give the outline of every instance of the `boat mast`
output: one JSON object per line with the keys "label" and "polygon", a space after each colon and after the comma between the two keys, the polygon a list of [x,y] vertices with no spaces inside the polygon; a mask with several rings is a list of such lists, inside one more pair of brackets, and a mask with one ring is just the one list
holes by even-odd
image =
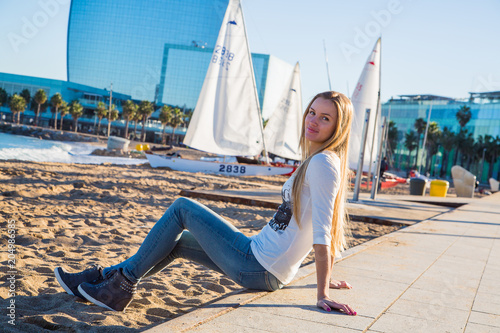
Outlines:
{"label": "boat mast", "polygon": [[[431,101],[430,108],[429,110],[424,137],[423,144],[421,151],[425,151],[425,147],[427,139],[428,134],[428,130],[431,116],[432,108],[432,99]],[[422,160],[423,158],[421,157],[422,153],[423,152],[420,152],[417,160],[418,168],[419,173],[421,173],[421,168]]]}
{"label": "boat mast", "polygon": [[243,12],[241,4],[241,1],[239,1],[239,5],[242,17],[246,43],[250,54],[248,58],[250,63],[250,66],[252,74],[252,81],[254,88],[255,100],[256,98],[258,108],[257,108],[259,123],[261,131],[261,135],[263,144],[263,150],[265,161],[268,165],[269,163],[269,158],[265,143],[264,132],[261,108],[258,96],[256,84],[255,77],[251,55],[248,40],[246,30],[246,26]]}
{"label": "boat mast", "polygon": [[326,66],[327,76],[328,78],[329,88],[330,92],[332,88],[331,87],[330,73],[329,71],[328,60],[325,41],[323,38],[324,50],[325,60]]}
{"label": "boat mast", "polygon": [[107,112],[111,112],[112,100],[112,93],[113,85],[111,82],[110,87],[110,91],[109,106],[109,111]]}
{"label": "boat mast", "polygon": [[[367,134],[370,120],[370,109],[366,109],[364,123],[362,131],[361,146],[359,157],[358,170],[357,168],[353,197],[353,201],[359,201],[359,193],[361,182],[363,168],[364,160],[364,156],[366,145]],[[369,180],[366,181],[369,182]]]}
{"label": "boat mast", "polygon": [[386,117],[384,117],[382,122],[381,133],[381,140],[379,141],[379,145],[377,157],[377,163],[372,183],[371,194],[371,199],[375,200],[376,198],[377,193],[378,189],[378,185],[381,181],[380,176],[380,171],[381,163],[383,152],[383,147],[387,130],[387,122]]}
{"label": "boat mast", "polygon": [[[381,61],[382,59],[381,54],[382,48],[380,44],[380,54],[379,75],[379,79],[378,94],[377,101],[376,112],[374,120],[375,122],[373,125],[373,134],[371,147],[370,152],[370,159],[369,166],[368,170],[367,189],[369,189],[369,184],[371,176],[373,153],[374,143],[375,145],[376,128],[379,114],[381,107],[380,108],[381,98]],[[380,42],[381,44],[381,37],[379,37]],[[383,140],[382,136],[379,140]],[[373,180],[372,182],[372,187],[373,185]]]}

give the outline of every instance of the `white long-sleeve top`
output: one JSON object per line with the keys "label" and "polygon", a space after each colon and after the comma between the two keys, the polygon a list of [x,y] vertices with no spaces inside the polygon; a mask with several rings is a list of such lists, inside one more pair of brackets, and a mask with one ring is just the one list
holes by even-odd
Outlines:
{"label": "white long-sleeve top", "polygon": [[340,181],[340,159],[333,151],[323,151],[312,158],[308,166],[300,196],[301,200],[300,213],[300,230],[295,217],[292,213],[292,185],[295,177],[293,176],[283,185],[282,192],[283,202],[269,223],[256,235],[252,237],[251,248],[258,262],[284,284],[288,284],[296,274],[302,262],[310,252],[314,244],[331,245],[331,230],[335,199],[338,192]]}

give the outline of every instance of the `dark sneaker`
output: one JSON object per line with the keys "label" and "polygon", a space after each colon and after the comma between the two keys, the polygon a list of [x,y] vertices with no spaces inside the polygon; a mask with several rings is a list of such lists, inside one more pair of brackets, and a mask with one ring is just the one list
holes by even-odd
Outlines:
{"label": "dark sneaker", "polygon": [[99,265],[94,265],[81,272],[77,273],[69,273],[61,267],[56,267],[54,270],[55,275],[58,282],[68,294],[80,297],[80,298],[85,299],[78,290],[79,285],[84,282],[91,282],[103,278],[102,272],[103,268]]}
{"label": "dark sneaker", "polygon": [[124,311],[130,303],[134,295],[137,291],[137,285],[128,280],[123,274],[121,267],[120,270],[113,270],[107,273],[103,281],[99,281],[92,283],[85,282],[79,285],[78,290],[87,300],[99,306],[116,311]]}

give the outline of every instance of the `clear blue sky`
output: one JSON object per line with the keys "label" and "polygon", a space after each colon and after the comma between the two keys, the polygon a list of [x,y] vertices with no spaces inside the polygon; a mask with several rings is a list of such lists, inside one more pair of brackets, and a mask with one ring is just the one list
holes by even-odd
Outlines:
{"label": "clear blue sky", "polygon": [[[325,39],[328,54],[332,88],[345,93],[351,93],[367,58],[378,36],[382,35],[382,100],[401,94],[431,94],[464,98],[472,91],[500,91],[500,19],[500,0],[455,1],[449,0],[432,1],[428,0],[360,0],[344,1],[322,0],[242,0],[251,52],[271,54],[292,64],[299,60],[301,66],[303,99],[307,100],[319,91],[328,90],[328,83],[322,43]],[[66,80],[66,40],[69,0],[0,0],[0,72],[21,74]],[[13,35],[23,36],[22,30],[27,21],[34,23],[35,18],[39,27],[28,32],[28,37],[21,41],[12,42]],[[43,4],[53,4],[45,9]]]}

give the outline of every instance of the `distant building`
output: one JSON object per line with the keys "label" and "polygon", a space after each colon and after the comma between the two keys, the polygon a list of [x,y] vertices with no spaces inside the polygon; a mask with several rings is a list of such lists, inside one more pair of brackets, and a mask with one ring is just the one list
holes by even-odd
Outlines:
{"label": "distant building", "polygon": [[[113,92],[113,102],[121,112],[121,100],[131,99],[138,103],[142,100],[153,102],[158,106],[166,104],[189,110],[194,110],[200,92],[229,0],[185,0],[179,1],[149,0],[145,1],[123,0],[118,1],[72,0],[69,15],[67,46],[67,81],[45,79],[0,73],[0,87],[7,87],[8,94],[19,93],[26,88],[34,94],[38,86],[46,90],[49,98],[58,91],[68,103],[77,98],[85,108],[85,113],[80,122],[95,122],[94,112],[98,101],[107,100],[111,83]],[[271,55],[252,54],[252,58],[259,100],[264,118],[268,118],[277,104],[287,80],[293,71],[293,66]],[[159,113],[158,108],[146,126],[153,132],[161,132],[161,124],[157,121]],[[175,131],[182,136],[187,129],[180,127]],[[5,104],[0,110],[10,112]],[[112,125],[120,126],[119,120]],[[43,116],[51,116],[50,112]]]}
{"label": "distant building", "polygon": [[[422,118],[427,121],[430,109],[431,113],[430,122],[436,122],[442,131],[445,126],[453,132],[458,133],[460,129],[456,116],[457,111],[464,106],[470,107],[472,117],[465,127],[469,133],[472,133],[475,140],[480,136],[490,135],[494,137],[500,136],[500,92],[486,92],[482,93],[471,93],[469,98],[461,99],[457,99],[433,95],[400,95],[399,98],[392,98],[387,102],[382,105],[382,116],[389,116],[391,120],[395,122],[398,130],[399,143],[395,150],[395,156],[393,156],[393,161],[398,168],[406,169],[413,166],[408,164],[408,152],[404,145],[405,135],[409,130],[415,130],[414,126],[416,118]],[[440,148],[439,153],[433,157],[432,166],[435,168],[440,167],[440,158],[442,154],[442,148]],[[499,168],[499,163],[495,163],[493,171],[493,175],[497,175]],[[452,165],[452,160],[448,160],[449,164],[446,168],[448,172]],[[477,170],[470,170],[477,175],[482,173]],[[482,181],[487,181],[485,179],[486,175],[483,173]],[[484,169],[488,167],[487,160],[484,165]],[[423,134],[419,145],[423,144]]]}
{"label": "distant building", "polygon": [[[3,88],[9,96],[21,93],[25,88],[29,91],[32,99],[39,89],[45,90],[49,101],[54,94],[59,93],[68,104],[75,100],[79,101],[84,108],[84,113],[81,119],[84,123],[86,119],[94,118],[94,112],[99,102],[109,103],[110,90],[104,89],[100,89],[72,82],[12,74],[0,73],[0,88]],[[130,99],[132,96],[113,92],[112,99],[112,103],[116,105],[119,110],[121,110],[121,102]],[[43,114],[41,112],[41,119],[47,123],[53,116],[48,107]],[[35,105],[27,105],[27,109],[23,114],[28,117],[34,116]],[[7,104],[0,106],[0,110],[4,115],[11,112]],[[71,115],[65,116],[70,119]]]}

